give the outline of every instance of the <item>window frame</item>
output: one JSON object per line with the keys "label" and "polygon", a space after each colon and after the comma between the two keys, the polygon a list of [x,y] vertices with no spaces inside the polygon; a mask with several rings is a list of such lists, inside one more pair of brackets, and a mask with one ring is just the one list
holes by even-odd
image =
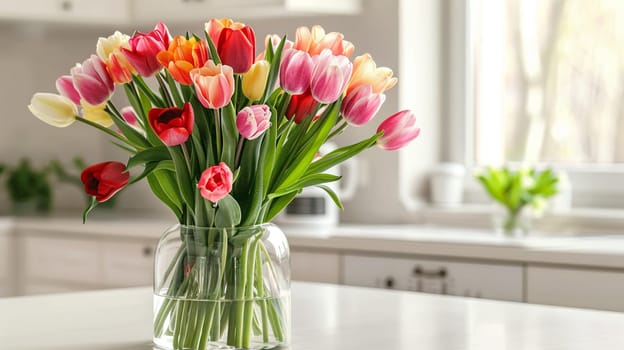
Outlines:
{"label": "window frame", "polygon": [[[446,120],[447,127],[442,129],[442,160],[464,164],[468,170],[468,176],[472,177],[470,170],[480,167],[475,161],[475,135],[474,96],[472,87],[473,75],[472,69],[474,60],[471,48],[472,25],[471,21],[474,16],[474,0],[448,2],[446,21],[447,32],[446,39],[447,68],[448,74],[445,80],[446,94],[444,103],[447,107]],[[581,164],[569,165],[537,163],[537,168],[549,166],[558,172],[564,172],[569,176],[572,190],[574,208],[584,207],[597,208],[624,208],[624,164]],[[468,181],[467,192],[476,192],[477,183]],[[508,162],[513,166],[520,163]]]}

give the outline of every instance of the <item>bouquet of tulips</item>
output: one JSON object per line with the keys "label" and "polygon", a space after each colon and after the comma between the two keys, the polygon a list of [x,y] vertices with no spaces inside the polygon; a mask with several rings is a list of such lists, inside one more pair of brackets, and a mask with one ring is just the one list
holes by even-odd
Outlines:
{"label": "bouquet of tulips", "polygon": [[[126,163],[111,161],[88,166],[81,175],[85,190],[92,200],[83,217],[99,203],[106,201],[128,185],[146,179],[155,196],[170,208],[181,224],[190,227],[245,228],[271,221],[304,187],[317,186],[326,191],[340,208],[340,199],[326,184],[340,178],[325,171],[375,145],[387,150],[397,150],[419,135],[414,113],[406,110],[396,113],[380,123],[376,133],[368,138],[319,157],[319,147],[352,126],[360,126],[369,122],[385,100],[384,92],[394,86],[397,80],[390,69],[377,66],[369,54],[350,59],[355,47],[338,32],[327,33],[319,26],[297,28],[294,42],[276,35],[267,35],[262,52],[257,53],[255,33],[251,27],[226,19],[211,19],[201,36],[189,34],[172,37],[165,25],[160,23],[149,33],[136,33],[130,37],[118,32],[97,42],[97,53],[71,69],[70,75],[62,76],[56,82],[58,94],[36,93],[28,107],[35,116],[54,127],[66,127],[77,121],[110,135],[114,144],[130,154]],[[179,337],[177,348],[203,348],[206,340],[215,334],[184,323],[172,325],[166,331],[157,320],[177,309],[174,302],[162,306],[157,316],[154,333],[170,332],[195,335]],[[237,318],[250,319],[243,309],[225,321],[236,326],[238,336],[228,337],[228,344],[238,348],[248,348],[248,336],[254,325],[251,321],[242,327]],[[188,281],[194,274],[185,271],[180,273],[182,282],[171,286],[170,295],[177,297],[199,287]],[[249,244],[243,235],[236,233],[220,239],[224,245],[222,261],[227,262],[233,246]],[[110,100],[116,87],[122,87],[130,105],[119,109]],[[216,283],[225,297],[230,266],[226,263],[218,275]],[[279,334],[280,319],[272,319],[273,334]],[[243,272],[243,280],[254,281],[254,271]],[[190,266],[171,266],[172,273]]]}

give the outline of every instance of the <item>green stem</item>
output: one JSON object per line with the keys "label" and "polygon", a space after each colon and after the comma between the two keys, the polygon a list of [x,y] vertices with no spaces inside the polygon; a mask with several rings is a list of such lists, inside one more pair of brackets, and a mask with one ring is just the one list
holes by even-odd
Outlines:
{"label": "green stem", "polygon": [[220,109],[215,109],[215,120],[216,126],[215,130],[216,138],[217,158],[221,160],[222,153],[221,155],[222,149],[222,141],[221,118],[221,114]]}
{"label": "green stem", "polygon": [[170,106],[176,106],[167,86],[160,74],[156,74],[155,76],[160,88],[163,99],[164,98],[166,103]]}
{"label": "green stem", "polygon": [[130,146],[136,148],[136,145],[130,144],[129,141],[117,133],[109,129],[104,127],[101,125],[81,117],[76,117],[76,120],[92,127],[94,127],[102,131]]}

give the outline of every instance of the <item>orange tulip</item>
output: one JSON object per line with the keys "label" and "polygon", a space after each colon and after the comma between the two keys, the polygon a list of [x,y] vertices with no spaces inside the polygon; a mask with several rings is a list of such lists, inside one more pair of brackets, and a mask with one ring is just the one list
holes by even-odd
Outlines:
{"label": "orange tulip", "polygon": [[314,25],[311,30],[307,26],[299,27],[296,32],[296,37],[294,45],[295,49],[307,52],[312,56],[320,54],[324,49],[330,49],[335,56],[342,55],[349,57],[354,52],[354,47],[351,42],[344,40],[344,36],[342,33],[332,32],[326,34],[324,29],[318,25]]}
{"label": "orange tulip", "polygon": [[233,76],[233,71],[230,66],[218,64],[216,66],[212,60],[208,60],[205,66],[201,68],[196,68],[190,71],[190,76],[195,88],[196,93],[199,100],[206,108],[216,109],[221,108],[229,103],[233,94],[235,86]]}
{"label": "orange tulip", "polygon": [[191,85],[192,81],[189,74],[192,69],[203,67],[208,59],[208,51],[205,41],[198,40],[193,37],[187,40],[184,36],[179,36],[172,39],[167,51],[161,51],[157,56],[158,61],[164,66],[175,80],[184,85]]}
{"label": "orange tulip", "polygon": [[355,58],[353,65],[353,71],[351,79],[348,85],[347,91],[349,92],[362,85],[370,85],[372,88],[372,92],[378,94],[383,93],[393,87],[397,82],[397,78],[393,76],[393,71],[386,67],[377,67],[375,62],[369,54],[365,54]]}
{"label": "orange tulip", "polygon": [[127,59],[120,49],[115,49],[110,54],[108,59],[106,63],[106,67],[113,81],[117,84],[126,84],[132,80],[132,75],[136,73],[134,68]]}

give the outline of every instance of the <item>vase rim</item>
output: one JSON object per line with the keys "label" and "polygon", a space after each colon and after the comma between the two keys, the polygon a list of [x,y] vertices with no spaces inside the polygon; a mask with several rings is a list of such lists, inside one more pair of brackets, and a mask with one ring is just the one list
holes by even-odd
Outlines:
{"label": "vase rim", "polygon": [[267,222],[269,223],[264,223],[247,226],[242,226],[220,227],[210,227],[194,225],[187,225],[179,223],[175,224],[172,228],[178,228],[176,227],[184,228],[188,228],[202,230],[218,230],[220,231],[225,229],[229,231],[232,230],[241,230],[254,229],[262,227],[277,227],[277,225],[272,222]]}

